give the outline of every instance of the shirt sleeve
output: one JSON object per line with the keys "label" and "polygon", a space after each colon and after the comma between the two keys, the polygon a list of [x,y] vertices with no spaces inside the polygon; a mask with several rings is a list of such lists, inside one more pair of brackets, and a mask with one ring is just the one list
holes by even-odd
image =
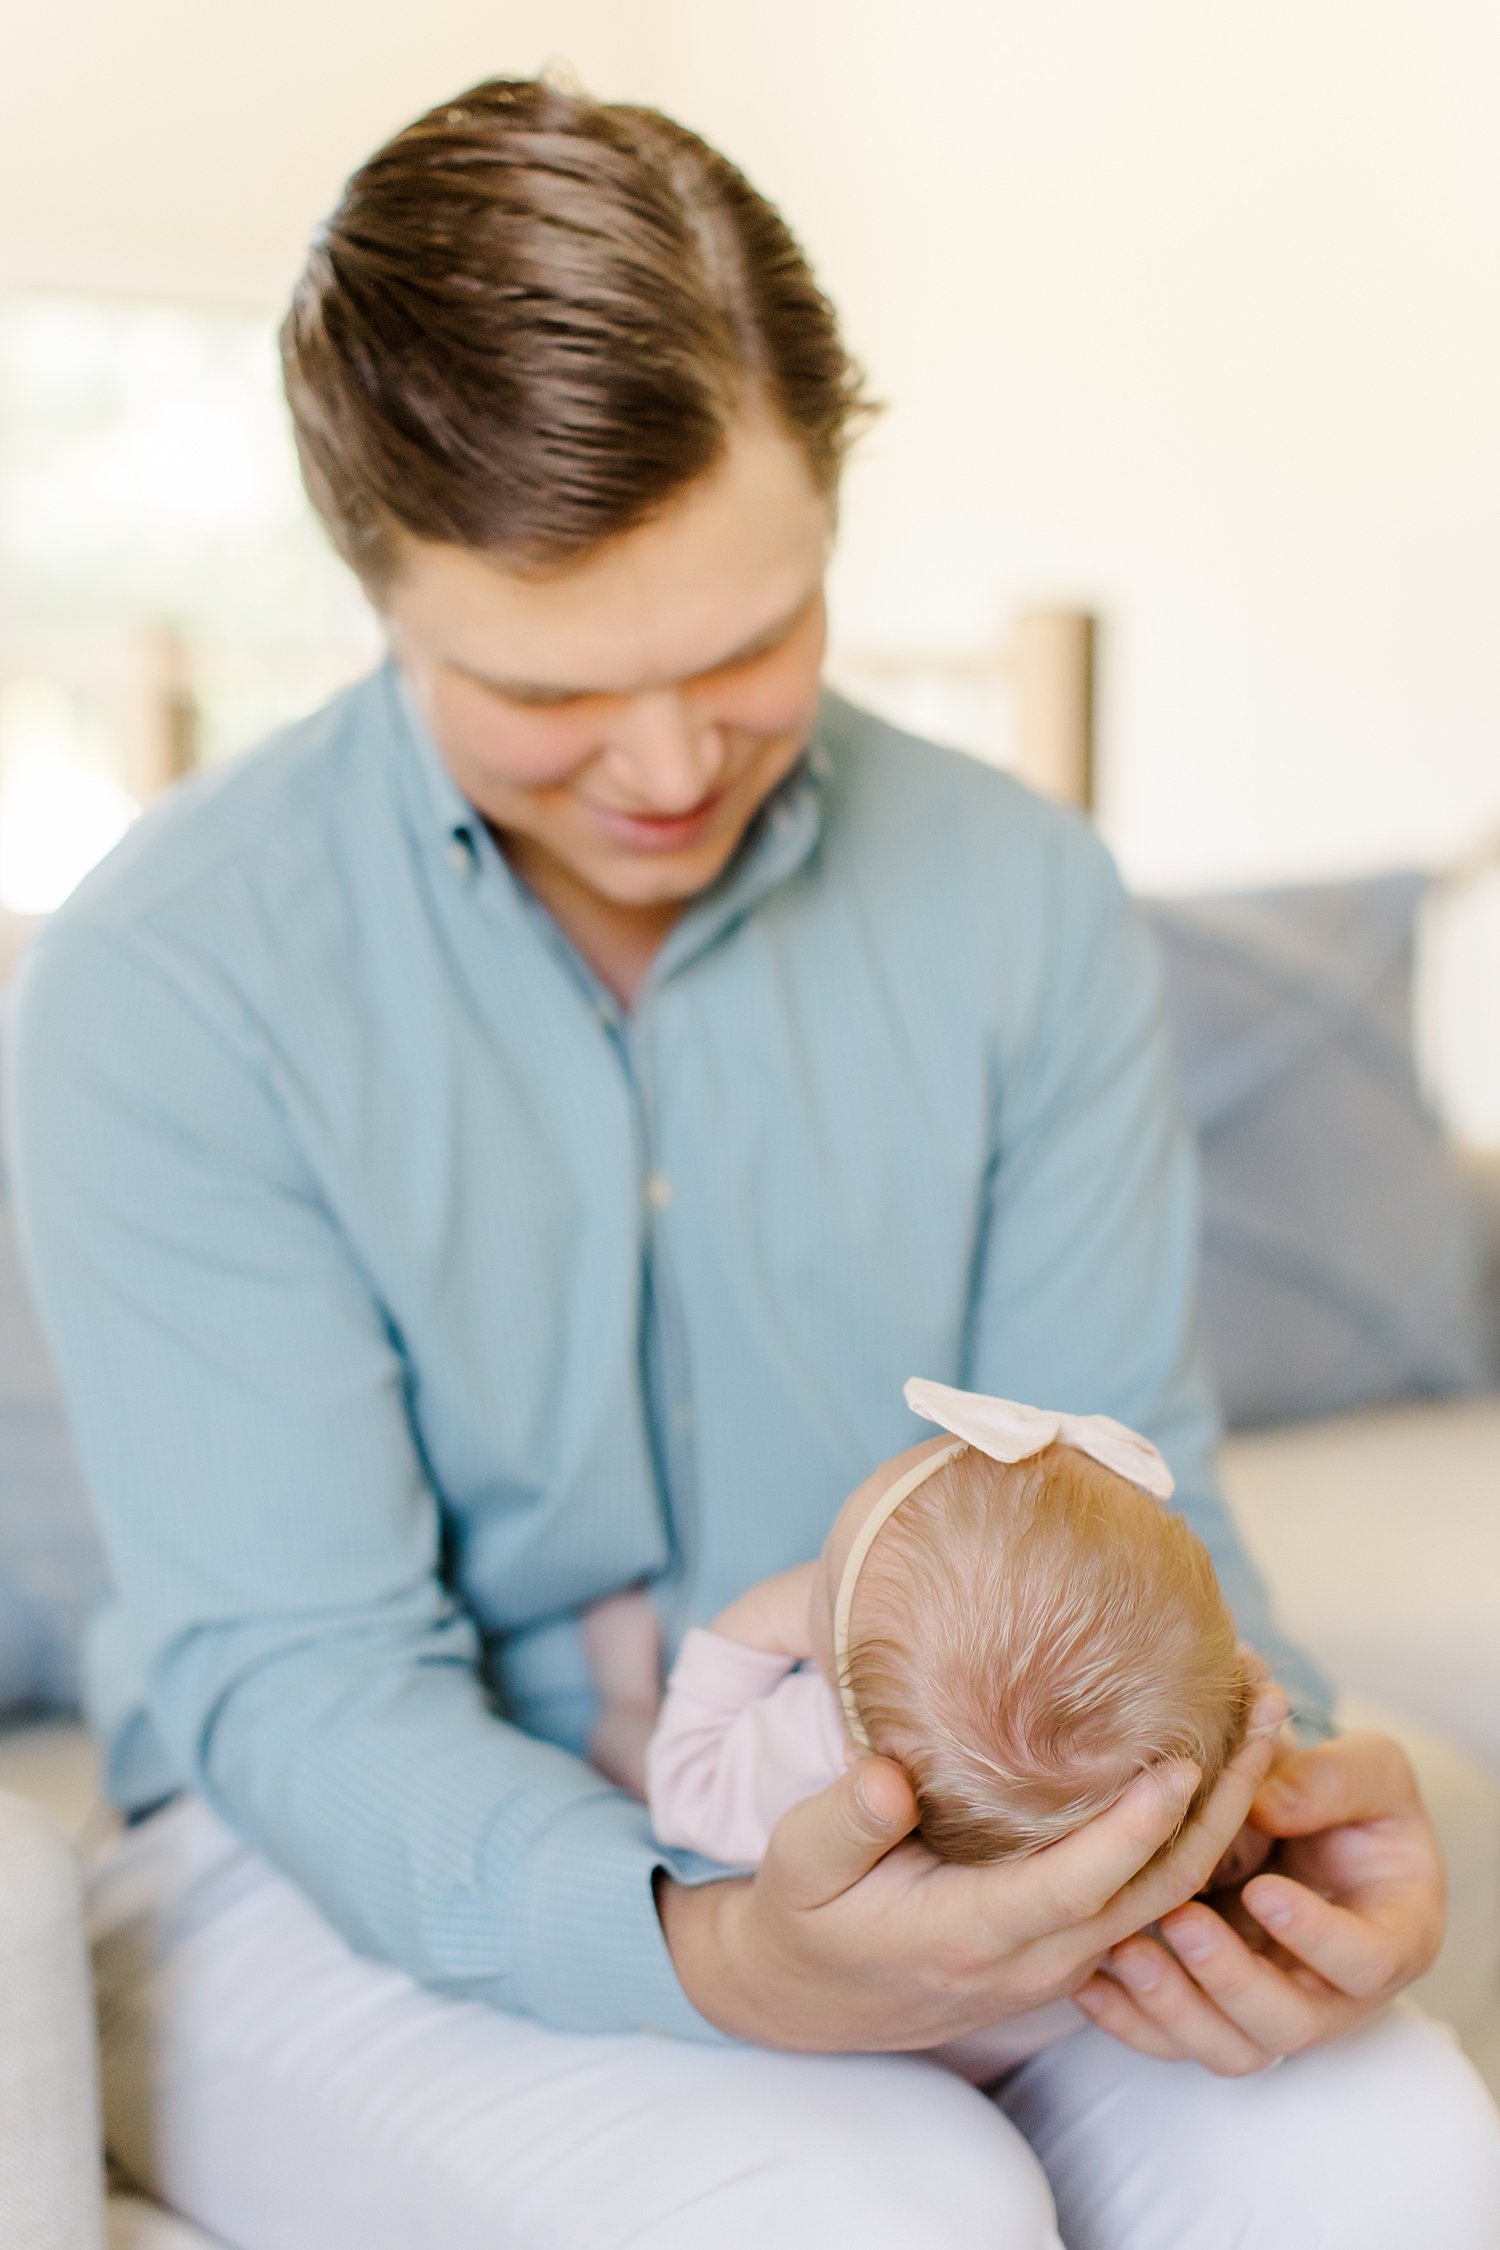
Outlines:
{"label": "shirt sleeve", "polygon": [[1244,1639],[1260,1652],[1290,1695],[1295,1723],[1310,1737],[1332,1732],[1330,1684],[1275,1624],[1264,1583],[1239,1538],[1217,1487],[1216,1456],[1222,1433],[1197,1321],[1198,1195],[1196,1148],[1179,1089],[1162,973],[1154,944],[1101,843],[1080,823],[1059,824],[1049,892],[1052,911],[1045,946],[1046,982],[1025,1028],[999,1066],[995,1141],[971,1327],[969,1384],[1064,1411],[1109,1413],[1154,1440],[1175,1472],[1177,1505],[1207,1545]]}
{"label": "shirt sleeve", "polygon": [[788,1807],[827,1786],[843,1772],[835,1698],[820,1672],[791,1669],[788,1658],[736,1642],[723,1634],[697,1628],[687,1634],[667,1684],[661,1712],[646,1754],[648,1804],[658,1841],[735,1866],[754,1866],[763,1858],[774,1826]]}
{"label": "shirt sleeve", "polygon": [[287,1130],[264,1040],[238,999],[208,970],[136,933],[121,936],[65,919],[37,938],[23,966],[13,1031],[12,1130],[23,1235],[153,1724],[182,1778],[312,1898],[355,1947],[436,1989],[588,2032],[651,2028],[715,2040],[678,1985],[654,1910],[653,1875],[666,1864],[640,1807],[574,1758],[503,1723],[487,1702],[474,1625],[441,1578],[438,1510],[406,1409],[408,1373],[391,1326]]}

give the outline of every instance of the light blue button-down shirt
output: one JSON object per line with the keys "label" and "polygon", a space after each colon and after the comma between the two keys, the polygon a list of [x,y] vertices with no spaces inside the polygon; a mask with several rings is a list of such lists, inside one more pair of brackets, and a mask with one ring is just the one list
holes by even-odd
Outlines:
{"label": "light blue button-down shirt", "polygon": [[439,1988],[578,2028],[707,2030],[676,1984],[651,1902],[658,1851],[639,1808],[579,1762],[593,1704],[576,1619],[591,1598],[643,1577],[655,1586],[670,1642],[753,1580],[813,1554],[840,1499],[877,1461],[922,1434],[900,1398],[911,1373],[1135,1424],[1162,1446],[1243,1624],[1313,1719],[1327,1707],[1322,1683],[1279,1638],[1213,1488],[1215,1417],[1194,1341],[1195,1183],[1153,955],[1102,848],[1083,823],[1000,775],[829,700],[809,754],[763,809],[728,872],[676,925],[629,1012],[616,1005],[521,883],[444,769],[388,666],[257,752],[172,794],[74,895],[29,953],[16,1010],[13,1129],[24,1231],[110,1558],[114,1591],[94,1635],[91,1694],[117,1801],[132,1809],[192,1786],[301,1885],[358,1947]]}

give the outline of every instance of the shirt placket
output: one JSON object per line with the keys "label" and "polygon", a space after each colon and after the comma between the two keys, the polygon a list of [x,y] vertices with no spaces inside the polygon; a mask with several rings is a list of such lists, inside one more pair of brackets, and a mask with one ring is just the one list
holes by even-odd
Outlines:
{"label": "shirt placket", "polygon": [[654,1008],[646,996],[628,1013],[537,902],[526,900],[543,939],[585,999],[613,1055],[627,1089],[633,1126],[640,1253],[637,1344],[643,1415],[669,1559],[665,1582],[656,1590],[666,1626],[674,1638],[678,1614],[687,1604],[695,1563],[696,1506],[691,1367],[685,1323],[671,1268],[670,1235],[676,1189],[660,1158],[660,1107],[654,1082],[652,1040]]}
{"label": "shirt placket", "polygon": [[691,1353],[672,1259],[672,1236],[676,1218],[677,1184],[663,1164],[660,1133],[661,1105],[655,1079],[652,1035],[655,1012],[650,1004],[630,1017],[618,1012],[611,1032],[630,1088],[637,1129],[642,1253],[639,1339],[641,1390],[670,1556],[667,1578],[658,1593],[673,1637],[690,1594],[695,1571],[698,1520]]}

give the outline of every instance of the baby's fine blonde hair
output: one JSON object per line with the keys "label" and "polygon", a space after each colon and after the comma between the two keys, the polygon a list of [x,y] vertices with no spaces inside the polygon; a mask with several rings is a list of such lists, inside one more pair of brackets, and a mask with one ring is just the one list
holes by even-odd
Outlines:
{"label": "baby's fine blonde hair", "polygon": [[944,1858],[977,1864],[1030,1852],[1065,1834],[1114,1801],[1140,1771],[1167,1758],[1188,1757],[1202,1769],[1201,1802],[1244,1736],[1253,1684],[1207,1550],[1178,1513],[1075,1449],[1056,1444],[1012,1466],[967,1447],[911,1494],[879,1533],[859,1574],[850,1621],[846,1679],[873,1747],[903,1764],[917,1795],[923,1839]]}

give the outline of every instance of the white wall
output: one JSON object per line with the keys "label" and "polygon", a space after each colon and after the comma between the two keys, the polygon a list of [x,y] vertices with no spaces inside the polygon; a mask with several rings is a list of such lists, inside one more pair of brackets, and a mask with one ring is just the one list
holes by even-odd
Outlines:
{"label": "white wall", "polygon": [[1102,610],[1106,824],[1139,877],[1172,883],[1448,852],[1500,815],[1500,257],[1500,9],[1480,0],[1271,0],[1237,11],[1186,0],[815,0],[432,0],[68,1],[48,11],[0,0],[0,279],[160,289],[276,306],[344,172],[395,123],[479,74],[566,54],[601,92],[659,98],[723,143],[786,207],[824,269],[892,412],[852,474],[838,588],[840,630],[851,641],[982,643],[1015,601],[1052,593]]}
{"label": "white wall", "polygon": [[567,55],[603,90],[623,90],[648,12],[630,0],[152,0],[0,0],[0,284],[118,289],[277,309],[298,270],[310,226],[335,201],[342,178],[386,135],[433,103],[489,74],[533,72],[552,57]]}
{"label": "white wall", "polygon": [[817,253],[894,413],[852,481],[840,594],[846,635],[977,638],[1014,600],[1045,591],[1098,604],[1109,626],[1103,672],[1106,821],[1142,879],[1181,882],[1448,852],[1500,815],[1500,257],[1500,11],[1477,0],[1267,0],[1237,11],[1189,0],[1010,0],[757,1],[753,10],[663,0],[664,91],[784,200]]}
{"label": "white wall", "polygon": [[[230,0],[62,0],[49,12],[2,0],[13,19],[0,95],[0,277],[188,289],[273,306],[295,268],[306,230],[377,135],[475,75],[567,53],[599,92],[659,99],[718,140],[784,205],[817,259],[892,411],[851,474],[836,620],[847,643],[983,645],[1016,601],[1050,596],[1101,611],[1104,823],[1138,881],[1175,886],[1446,856],[1500,820],[1500,258],[1500,8],[1480,0],[1264,0],[1241,10],[1190,0],[564,0],[482,8],[474,1]],[[1495,1016],[1468,1035],[1500,1051]]]}

